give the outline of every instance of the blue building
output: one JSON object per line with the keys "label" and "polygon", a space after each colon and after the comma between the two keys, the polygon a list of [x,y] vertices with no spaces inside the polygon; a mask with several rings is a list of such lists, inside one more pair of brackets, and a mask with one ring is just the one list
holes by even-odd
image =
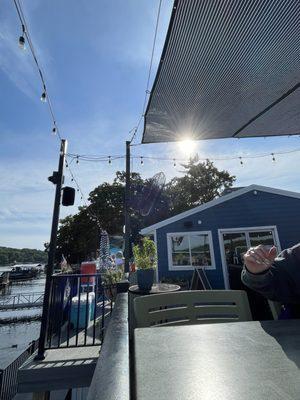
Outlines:
{"label": "blue building", "polygon": [[158,257],[157,279],[162,280],[163,278],[190,279],[195,267],[204,267],[208,278],[214,289],[241,289],[240,275],[242,264],[242,255],[248,248],[261,244],[270,246],[275,245],[279,251],[295,244],[300,241],[300,194],[288,191],[255,185],[237,189],[232,189],[230,193],[224,195],[219,198],[145,228],[141,231],[141,235],[153,235],[157,245]]}

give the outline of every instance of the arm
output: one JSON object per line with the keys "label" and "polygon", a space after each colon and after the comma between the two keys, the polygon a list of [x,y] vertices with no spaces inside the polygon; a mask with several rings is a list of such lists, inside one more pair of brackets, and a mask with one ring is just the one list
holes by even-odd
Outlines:
{"label": "arm", "polygon": [[290,248],[285,250],[272,262],[271,266],[264,270],[257,273],[250,272],[247,268],[247,262],[245,256],[245,266],[242,272],[242,280],[245,285],[261,294],[271,300],[278,301],[285,303],[300,303],[300,243]]}

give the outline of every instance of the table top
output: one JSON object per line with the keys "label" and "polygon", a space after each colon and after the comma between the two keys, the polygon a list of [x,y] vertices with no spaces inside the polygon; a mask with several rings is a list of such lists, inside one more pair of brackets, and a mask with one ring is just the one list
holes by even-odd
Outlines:
{"label": "table top", "polygon": [[140,328],[135,330],[135,383],[137,400],[257,400],[300,400],[300,320],[286,320],[284,321],[260,321],[149,328]]}
{"label": "table top", "polygon": [[129,292],[137,294],[156,294],[170,292],[175,292],[180,290],[180,285],[162,283],[158,283],[153,285],[150,291],[146,292],[139,289],[138,285],[134,285],[129,287]]}

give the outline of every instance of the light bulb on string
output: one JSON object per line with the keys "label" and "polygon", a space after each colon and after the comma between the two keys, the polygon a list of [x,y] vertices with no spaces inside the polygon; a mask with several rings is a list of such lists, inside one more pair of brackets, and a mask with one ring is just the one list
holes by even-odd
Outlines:
{"label": "light bulb on string", "polygon": [[239,157],[241,166],[245,165],[244,164],[242,160],[242,157]]}
{"label": "light bulb on string", "polygon": [[176,159],[174,157],[173,162],[173,166],[176,167]]}
{"label": "light bulb on string", "polygon": [[74,180],[72,177],[71,181],[73,182]]}
{"label": "light bulb on string", "polygon": [[77,154],[76,160],[76,164],[79,164],[79,156]]}
{"label": "light bulb on string", "polygon": [[41,101],[45,103],[46,101],[47,103],[47,98],[46,91],[44,91],[41,96]]}
{"label": "light bulb on string", "polygon": [[23,37],[22,34],[19,38],[18,44],[19,44],[20,49],[25,50],[26,50],[25,41],[24,35]]}
{"label": "light bulb on string", "polygon": [[141,155],[141,163],[140,161],[141,165],[144,165],[143,157]]}
{"label": "light bulb on string", "polygon": [[24,50],[26,49],[25,42],[25,27],[26,26],[22,25],[22,29],[23,33],[22,34],[19,38],[18,44],[20,48],[20,49]]}
{"label": "light bulb on string", "polygon": [[52,134],[55,135],[56,135],[57,131],[56,127],[54,126],[52,130]]}
{"label": "light bulb on string", "polygon": [[272,159],[273,164],[275,161],[276,163],[276,161],[274,153],[271,153]]}
{"label": "light bulb on string", "polygon": [[111,156],[108,156],[108,162],[111,166]]}

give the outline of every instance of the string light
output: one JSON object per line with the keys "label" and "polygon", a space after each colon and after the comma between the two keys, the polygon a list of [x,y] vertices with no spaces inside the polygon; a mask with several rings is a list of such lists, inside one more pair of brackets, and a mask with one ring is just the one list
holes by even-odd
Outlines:
{"label": "string light", "polygon": [[271,153],[273,163],[274,162],[276,162],[275,156],[274,153]]}
{"label": "string light", "polygon": [[45,103],[46,101],[47,103],[47,99],[46,88],[44,84],[44,90],[41,96],[41,101]]}
{"label": "string light", "polygon": [[[88,205],[86,201],[85,197],[73,173],[71,168],[69,166],[68,171],[71,177],[71,181],[74,182],[77,188],[77,192],[81,194],[80,199],[83,200],[84,203],[86,207],[86,215],[92,219],[93,216],[94,220],[99,228],[101,228],[101,225],[96,215],[95,215],[89,210],[88,212]],[[68,162],[67,157],[65,161],[66,163]],[[72,160],[71,162],[68,164],[71,164]]]}
{"label": "string light", "polygon": [[[198,157],[197,160],[199,162],[210,160],[211,161],[224,161],[239,160],[241,166],[245,164],[243,160],[248,159],[253,159],[264,158],[272,156],[272,161],[276,161],[275,155],[291,154],[293,153],[300,152],[300,147],[295,149],[291,149],[289,150],[270,153],[248,154],[249,155],[226,157],[217,157],[211,156],[204,158]],[[107,162],[111,164],[113,160],[122,159],[126,159],[125,155],[108,156],[102,155],[103,156],[91,155],[81,155],[69,153],[67,154],[71,159],[76,159],[78,158],[83,161],[90,162]],[[165,161],[169,161],[173,162],[173,166],[176,168],[177,162],[188,163],[191,159],[179,159],[164,157],[157,157],[136,155],[132,155],[130,159],[139,159],[142,166],[147,158],[147,160]]]}
{"label": "string light", "polygon": [[18,40],[19,47],[23,50],[27,49],[26,48],[25,43],[25,27],[23,23],[22,25],[22,29],[23,33],[19,38],[19,42]]}
{"label": "string light", "polygon": [[52,129],[52,133],[58,136],[59,140],[62,140],[58,127],[56,123],[56,119],[54,113],[48,90],[46,88],[46,83],[43,71],[38,60],[30,35],[24,14],[19,0],[13,0],[21,25],[22,29],[22,34],[19,38],[18,44],[20,48],[25,49],[25,43],[27,44],[37,68],[43,87],[43,91],[41,95],[41,101],[47,103],[49,112],[51,117],[54,128]]}
{"label": "string light", "polygon": [[79,164],[79,156],[77,156],[76,163],[77,164]]}

